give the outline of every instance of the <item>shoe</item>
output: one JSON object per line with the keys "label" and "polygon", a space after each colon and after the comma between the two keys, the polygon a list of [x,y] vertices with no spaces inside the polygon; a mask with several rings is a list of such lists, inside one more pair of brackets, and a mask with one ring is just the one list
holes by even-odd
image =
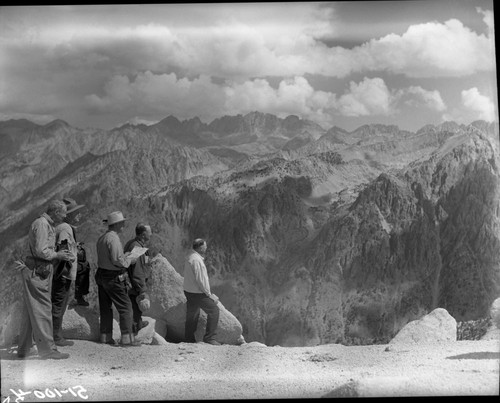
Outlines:
{"label": "shoe", "polygon": [[23,353],[17,353],[17,358],[22,359],[24,359],[28,357],[36,355],[37,354],[27,353],[29,354]]}
{"label": "shoe", "polygon": [[141,346],[141,342],[139,340],[135,340],[135,336],[132,334],[122,334],[120,342],[118,345],[121,347],[139,347]]}
{"label": "shoe", "polygon": [[102,342],[102,344],[106,344],[114,346],[117,346],[118,344],[116,340],[113,339],[108,341]]}
{"label": "shoe", "polygon": [[141,346],[141,342],[139,341],[134,341],[130,343],[124,344],[125,343],[121,343],[117,344],[117,346],[122,347],[139,347]]}
{"label": "shoe", "polygon": [[40,359],[44,360],[49,359],[66,359],[70,356],[69,355],[68,353],[62,353],[57,350],[52,350],[49,354],[42,356],[40,356]]}
{"label": "shoe", "polygon": [[32,347],[26,354],[26,352],[18,351],[17,356],[20,359],[24,359],[28,357],[36,356],[38,353],[37,354],[37,349]]}
{"label": "shoe", "polygon": [[63,339],[58,339],[60,340],[55,340],[56,347],[57,346],[61,346],[62,347],[69,346],[73,346],[74,344],[74,342],[69,340]]}
{"label": "shoe", "polygon": [[82,306],[89,306],[89,304],[83,297],[81,298],[80,298],[76,300],[76,304]]}
{"label": "shoe", "polygon": [[222,344],[215,340],[208,340],[210,341],[205,341],[206,344],[209,344],[219,346]]}

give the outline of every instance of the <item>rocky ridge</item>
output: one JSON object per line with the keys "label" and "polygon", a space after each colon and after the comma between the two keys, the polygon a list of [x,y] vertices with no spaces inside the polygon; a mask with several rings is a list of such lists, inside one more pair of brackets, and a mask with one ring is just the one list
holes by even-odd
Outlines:
{"label": "rocky ridge", "polygon": [[[22,123],[21,132],[26,125],[40,140],[23,143],[16,157],[2,157],[6,162],[0,176],[5,195],[9,194],[22,157],[41,174],[25,181],[23,174],[17,178],[26,188],[2,202],[7,212],[1,222],[1,271],[6,273],[2,295],[3,321],[17,296],[16,281],[9,268],[15,258],[21,256],[29,223],[47,199],[68,195],[86,204],[85,219],[78,232],[88,247],[91,262],[95,265],[94,241],[104,229],[101,221],[110,209],[121,209],[131,221],[144,220],[153,224],[153,242],[182,276],[182,258],[191,238],[201,236],[209,239],[208,265],[213,289],[230,312],[240,320],[245,338],[272,345],[301,346],[330,343],[363,344],[387,342],[407,323],[438,307],[446,308],[458,322],[484,318],[490,303],[500,292],[498,248],[498,129],[479,121],[467,126],[449,123],[438,126],[426,126],[416,133],[402,132],[393,126],[369,125],[350,133],[334,127],[327,132],[295,117],[283,119],[256,113],[245,116],[230,117],[205,125],[196,119],[183,122],[171,117],[154,126],[126,126],[107,132],[74,129],[59,121],[42,129]],[[43,163],[66,156],[66,165],[49,168]],[[188,133],[193,133],[206,141],[190,147]],[[133,225],[129,226],[123,238],[132,237]],[[36,154],[45,156],[40,161],[27,158]]]}

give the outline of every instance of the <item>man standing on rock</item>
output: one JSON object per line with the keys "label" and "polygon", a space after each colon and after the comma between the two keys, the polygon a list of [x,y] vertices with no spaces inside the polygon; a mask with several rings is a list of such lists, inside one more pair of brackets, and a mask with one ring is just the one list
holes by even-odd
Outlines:
{"label": "man standing on rock", "polygon": [[[76,259],[72,262],[62,262],[56,266],[53,277],[51,298],[52,300],[52,309],[53,331],[54,341],[57,346],[72,346],[74,342],[64,339],[62,332],[62,327],[63,317],[66,310],[69,298],[69,291],[71,286],[71,282],[76,279],[78,262]],[[80,221],[81,215],[80,209],[85,205],[78,205],[75,200],[68,198],[63,199],[67,209],[64,221],[58,225],[55,230],[56,234],[56,246],[57,250],[68,250],[76,257],[78,253],[75,230],[75,225]]]}
{"label": "man standing on rock", "polygon": [[[133,331],[136,336],[140,330],[150,323],[142,320],[142,312],[148,310],[150,306],[150,302],[149,297],[146,292],[146,286],[148,279],[149,250],[138,258],[136,263],[129,266],[128,271],[131,287],[129,294],[133,310]],[[124,248],[124,252],[131,252],[137,246],[143,248],[149,246],[149,242],[152,234],[151,227],[142,223],[137,223],[135,230],[136,236],[125,244]]]}
{"label": "man standing on rock", "polygon": [[25,263],[20,270],[24,300],[18,347],[18,358],[25,358],[29,353],[34,339],[41,359],[63,359],[68,358],[70,354],[58,352],[53,336],[52,308],[51,293],[54,266],[61,261],[72,261],[77,258],[68,250],[55,251],[56,243],[56,238],[54,226],[62,222],[66,215],[66,204],[60,200],[55,200],[50,202],[45,212],[31,224],[28,236],[29,248],[30,250]]}
{"label": "man standing on rock", "polygon": [[210,288],[207,270],[204,261],[204,255],[207,249],[207,245],[205,240],[198,238],[193,243],[193,248],[187,257],[184,268],[184,280],[183,285],[184,291],[187,301],[187,306],[185,328],[185,336],[186,342],[195,343],[195,334],[200,313],[200,307],[207,315],[207,320],[206,331],[203,340],[206,343],[214,345],[221,345],[215,339],[219,316],[218,297],[211,293]]}
{"label": "man standing on rock", "polygon": [[112,337],[113,327],[113,318],[112,303],[119,313],[119,322],[121,334],[120,345],[124,347],[133,346],[140,346],[140,342],[135,340],[132,327],[133,323],[132,305],[127,290],[128,275],[127,268],[137,260],[124,253],[119,236],[125,225],[125,219],[120,211],[109,213],[106,221],[108,226],[108,231],[97,240],[97,258],[98,268],[95,277],[98,288],[98,295],[100,314],[100,341],[107,344],[116,345]]}

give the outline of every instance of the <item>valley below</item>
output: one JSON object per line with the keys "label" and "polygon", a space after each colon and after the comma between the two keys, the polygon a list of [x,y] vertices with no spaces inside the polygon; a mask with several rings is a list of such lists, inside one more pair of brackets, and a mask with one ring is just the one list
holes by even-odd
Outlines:
{"label": "valley below", "polygon": [[15,303],[21,291],[12,263],[25,255],[28,226],[50,199],[68,196],[85,205],[83,223],[77,228],[78,240],[84,242],[92,267],[90,299],[97,300],[97,290],[93,277],[96,267],[95,241],[106,229],[101,221],[110,211],[121,210],[129,221],[121,241],[131,239],[136,222],[148,222],[153,228],[152,249],[165,256],[181,276],[184,256],[194,238],[203,237],[209,242],[206,261],[213,292],[242,324],[244,339],[274,346],[301,348],[323,345],[384,345],[406,324],[441,306],[459,322],[486,318],[492,301],[500,296],[500,257],[499,138],[497,125],[479,121],[463,126],[450,121],[437,126],[427,125],[414,134],[391,126],[373,124],[348,132],[337,127],[327,130],[297,117],[280,118],[256,112],[243,116],[223,117],[207,125],[195,119],[182,122],[171,116],[153,126],[128,125],[108,131],[74,128],[59,120],[43,127],[27,121],[0,122],[0,139],[11,141],[0,157],[0,270],[4,279],[1,294],[0,327],[3,344],[9,345],[7,328],[15,326]]}

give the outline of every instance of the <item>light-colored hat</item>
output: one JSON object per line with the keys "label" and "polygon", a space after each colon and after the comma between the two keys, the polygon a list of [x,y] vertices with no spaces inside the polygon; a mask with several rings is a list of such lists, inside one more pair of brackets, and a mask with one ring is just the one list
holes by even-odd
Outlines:
{"label": "light-colored hat", "polygon": [[108,226],[127,220],[125,219],[121,211],[114,211],[116,212],[109,213],[107,217],[107,219],[103,220],[103,222],[108,224]]}
{"label": "light-colored hat", "polygon": [[63,201],[66,205],[67,209],[66,213],[68,214],[73,212],[85,206],[83,205],[78,205],[74,199],[70,198],[64,198]]}

